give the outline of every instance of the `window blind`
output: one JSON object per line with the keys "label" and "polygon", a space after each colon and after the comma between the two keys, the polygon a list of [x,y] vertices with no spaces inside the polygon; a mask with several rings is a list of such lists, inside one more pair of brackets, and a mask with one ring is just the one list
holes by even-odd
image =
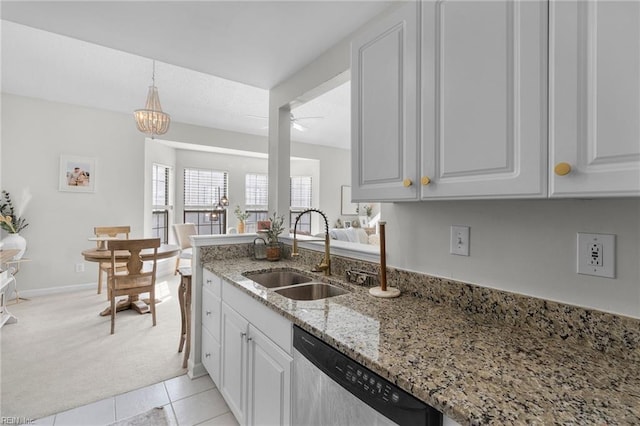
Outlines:
{"label": "window blind", "polygon": [[228,185],[228,173],[224,171],[184,168],[184,209],[210,209],[219,202],[218,193],[219,188],[220,197],[227,195]]}
{"label": "window blind", "polygon": [[266,210],[268,205],[268,175],[264,174],[251,174],[247,173],[245,177],[245,204],[247,209]]}
{"label": "window blind", "polygon": [[311,176],[294,176],[290,178],[290,208],[293,210],[299,210],[301,209],[310,208],[312,203],[312,183]]}
{"label": "window blind", "polygon": [[155,209],[166,209],[169,205],[169,176],[170,168],[159,164],[153,164],[152,173],[152,207]]}

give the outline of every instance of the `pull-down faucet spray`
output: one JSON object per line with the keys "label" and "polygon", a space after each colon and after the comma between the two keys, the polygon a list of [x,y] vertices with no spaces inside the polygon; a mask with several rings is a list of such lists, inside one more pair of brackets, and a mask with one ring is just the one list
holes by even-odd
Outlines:
{"label": "pull-down faucet spray", "polygon": [[[296,233],[297,225],[300,219],[305,213],[314,212],[319,213],[323,217],[325,224],[325,237],[324,241],[325,245],[324,250],[324,258],[319,264],[314,267],[313,272],[318,272],[323,271],[325,276],[331,275],[330,247],[329,226],[328,220],[325,214],[321,211],[314,208],[310,208],[300,213],[296,218],[294,226],[294,236],[291,256],[294,257],[299,256],[297,244]],[[308,241],[322,241],[320,240],[305,240]]]}

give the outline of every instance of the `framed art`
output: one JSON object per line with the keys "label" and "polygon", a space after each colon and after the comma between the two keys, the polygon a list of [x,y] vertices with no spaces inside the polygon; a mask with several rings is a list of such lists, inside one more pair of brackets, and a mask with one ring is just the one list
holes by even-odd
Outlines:
{"label": "framed art", "polygon": [[71,192],[95,192],[96,174],[96,160],[92,158],[63,155],[60,158],[59,181],[59,190]]}
{"label": "framed art", "polygon": [[344,184],[341,188],[341,215],[357,215],[358,204],[352,203],[351,200],[351,186],[346,186]]}

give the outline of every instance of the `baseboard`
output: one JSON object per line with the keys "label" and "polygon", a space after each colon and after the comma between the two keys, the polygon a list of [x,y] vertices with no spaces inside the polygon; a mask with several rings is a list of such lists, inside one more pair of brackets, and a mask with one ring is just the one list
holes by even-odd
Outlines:
{"label": "baseboard", "polygon": [[193,364],[189,360],[188,366],[188,370],[187,375],[192,379],[193,379],[209,374],[202,363]]}
{"label": "baseboard", "polygon": [[[51,288],[25,290],[18,288],[19,294],[21,298],[27,298],[52,295],[64,293],[68,293],[93,289],[97,291],[97,281],[93,282],[66,286],[49,287]],[[157,268],[157,276],[156,280],[164,279],[173,277],[175,270],[175,260],[172,258],[165,261],[158,261]],[[104,287],[103,292],[107,290]]]}
{"label": "baseboard", "polygon": [[74,292],[91,289],[97,289],[97,281],[92,283],[81,284],[65,286],[53,287],[42,289],[25,290],[19,289],[20,297],[28,298],[41,296],[45,296],[57,294]]}

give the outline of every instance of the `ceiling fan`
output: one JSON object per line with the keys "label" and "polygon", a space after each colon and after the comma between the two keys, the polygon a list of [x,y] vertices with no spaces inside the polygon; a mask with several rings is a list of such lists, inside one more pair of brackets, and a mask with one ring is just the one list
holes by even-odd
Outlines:
{"label": "ceiling fan", "polygon": [[[325,117],[321,116],[296,117],[295,117],[293,113],[290,113],[290,121],[293,129],[303,132],[310,130],[305,126],[299,123],[300,120],[317,119],[322,119]],[[268,117],[261,116],[247,115],[248,117],[262,119],[268,119]],[[269,128],[266,126],[262,128]]]}

